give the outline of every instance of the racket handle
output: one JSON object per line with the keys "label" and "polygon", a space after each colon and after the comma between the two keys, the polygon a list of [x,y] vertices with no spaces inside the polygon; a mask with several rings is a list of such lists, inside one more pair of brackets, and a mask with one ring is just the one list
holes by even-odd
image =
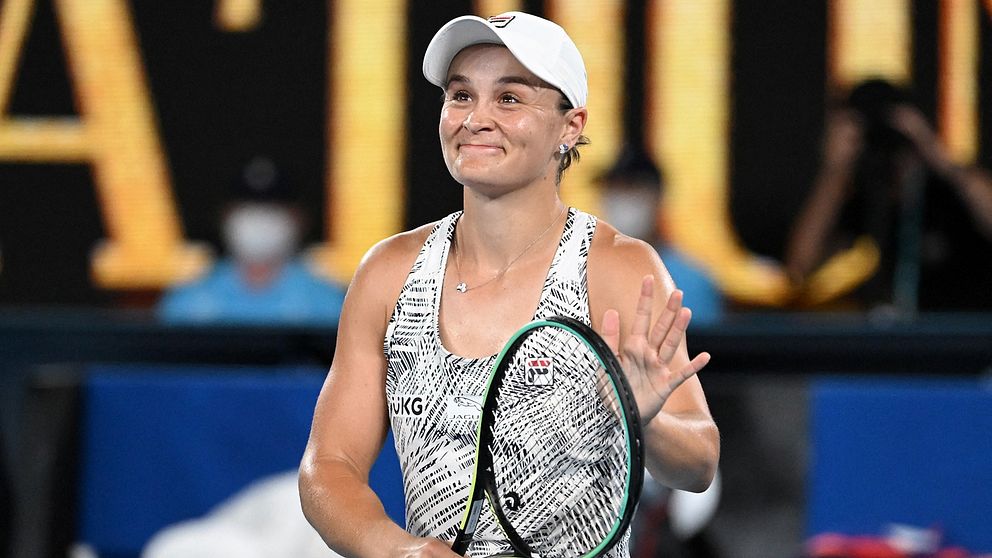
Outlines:
{"label": "racket handle", "polygon": [[464,556],[472,539],[472,533],[467,534],[462,530],[460,528],[451,546],[452,551],[460,556]]}

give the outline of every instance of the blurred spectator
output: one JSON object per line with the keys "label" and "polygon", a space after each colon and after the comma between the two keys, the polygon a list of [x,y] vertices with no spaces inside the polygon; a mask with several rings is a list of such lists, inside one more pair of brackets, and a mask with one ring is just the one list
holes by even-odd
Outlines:
{"label": "blurred spectator", "polygon": [[890,312],[903,317],[914,315],[918,310],[992,310],[992,180],[992,175],[978,167],[956,165],[921,112],[910,100],[909,93],[884,80],[874,79],[857,84],[843,101],[827,115],[821,170],[790,234],[785,258],[787,271],[800,293],[807,287],[817,268],[833,255],[866,240],[877,263],[866,270],[867,278],[848,297],[858,309]]}
{"label": "blurred spectator", "polygon": [[644,485],[640,502],[632,524],[631,558],[716,558],[720,555],[707,529],[717,510],[721,498],[722,482],[719,470],[710,486],[702,494],[671,489],[657,482],[646,472]]}
{"label": "blurred spectator", "polygon": [[158,315],[163,322],[176,324],[291,325],[337,326],[345,289],[317,277],[309,269],[298,253],[304,226],[303,214],[286,180],[272,161],[257,157],[246,166],[236,186],[236,195],[223,214],[222,233],[226,254],[207,274],[191,283],[180,285],[166,292],[159,304]]}
{"label": "blurred spectator", "polygon": [[847,535],[836,533],[826,533],[813,536],[805,544],[804,558],[981,558],[960,546],[948,546],[944,544],[943,535],[938,529],[930,529],[901,524],[890,524],[882,535]]}
{"label": "blurred spectator", "polygon": [[627,146],[622,150],[617,162],[600,177],[602,189],[602,218],[624,234],[646,241],[657,249],[665,266],[679,288],[684,291],[684,305],[692,310],[692,324],[707,325],[718,322],[723,317],[724,299],[718,287],[697,262],[671,245],[666,237],[664,223],[660,221],[664,192],[661,172],[644,150],[638,147]]}
{"label": "blurred spectator", "polygon": [[141,558],[319,558],[338,557],[336,553],[329,549],[303,516],[298,491],[298,472],[295,470],[259,479],[220,504],[207,515],[168,526],[156,534],[142,551]]}

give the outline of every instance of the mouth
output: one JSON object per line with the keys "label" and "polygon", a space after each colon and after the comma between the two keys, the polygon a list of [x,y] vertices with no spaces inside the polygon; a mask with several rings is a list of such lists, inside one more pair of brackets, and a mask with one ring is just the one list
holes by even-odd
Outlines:
{"label": "mouth", "polygon": [[462,151],[477,152],[477,153],[501,151],[502,149],[499,145],[480,144],[476,144],[466,143],[464,144],[459,144],[459,150]]}

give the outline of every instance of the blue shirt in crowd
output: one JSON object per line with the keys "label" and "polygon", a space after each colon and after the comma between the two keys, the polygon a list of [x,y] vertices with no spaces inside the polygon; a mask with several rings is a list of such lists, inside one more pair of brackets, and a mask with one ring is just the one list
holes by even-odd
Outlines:
{"label": "blue shirt in crowd", "polygon": [[659,251],[664,264],[675,282],[676,286],[684,292],[683,304],[692,310],[692,324],[703,326],[710,325],[717,323],[723,318],[724,308],[724,298],[719,288],[711,278],[694,262],[677,250],[671,247],[662,247]]}
{"label": "blue shirt in crowd", "polygon": [[346,289],[322,279],[311,273],[302,261],[288,263],[270,285],[260,290],[250,289],[241,278],[235,263],[229,260],[221,260],[207,275],[193,282],[177,286],[164,295],[158,306],[158,316],[164,323],[179,324],[270,325],[337,326]]}

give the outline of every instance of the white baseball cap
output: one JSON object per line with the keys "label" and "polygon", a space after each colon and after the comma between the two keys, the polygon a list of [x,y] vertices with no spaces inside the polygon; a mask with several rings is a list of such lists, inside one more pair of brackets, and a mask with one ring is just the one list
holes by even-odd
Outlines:
{"label": "white baseball cap", "polygon": [[446,86],[447,73],[452,60],[464,48],[478,44],[500,44],[505,46],[523,66],[540,78],[559,89],[574,108],[585,107],[588,94],[587,75],[582,57],[573,41],[560,26],[548,20],[523,12],[507,12],[487,19],[474,16],[464,16],[451,20],[439,30],[428,45],[423,62],[423,72],[428,81],[442,88]]}

